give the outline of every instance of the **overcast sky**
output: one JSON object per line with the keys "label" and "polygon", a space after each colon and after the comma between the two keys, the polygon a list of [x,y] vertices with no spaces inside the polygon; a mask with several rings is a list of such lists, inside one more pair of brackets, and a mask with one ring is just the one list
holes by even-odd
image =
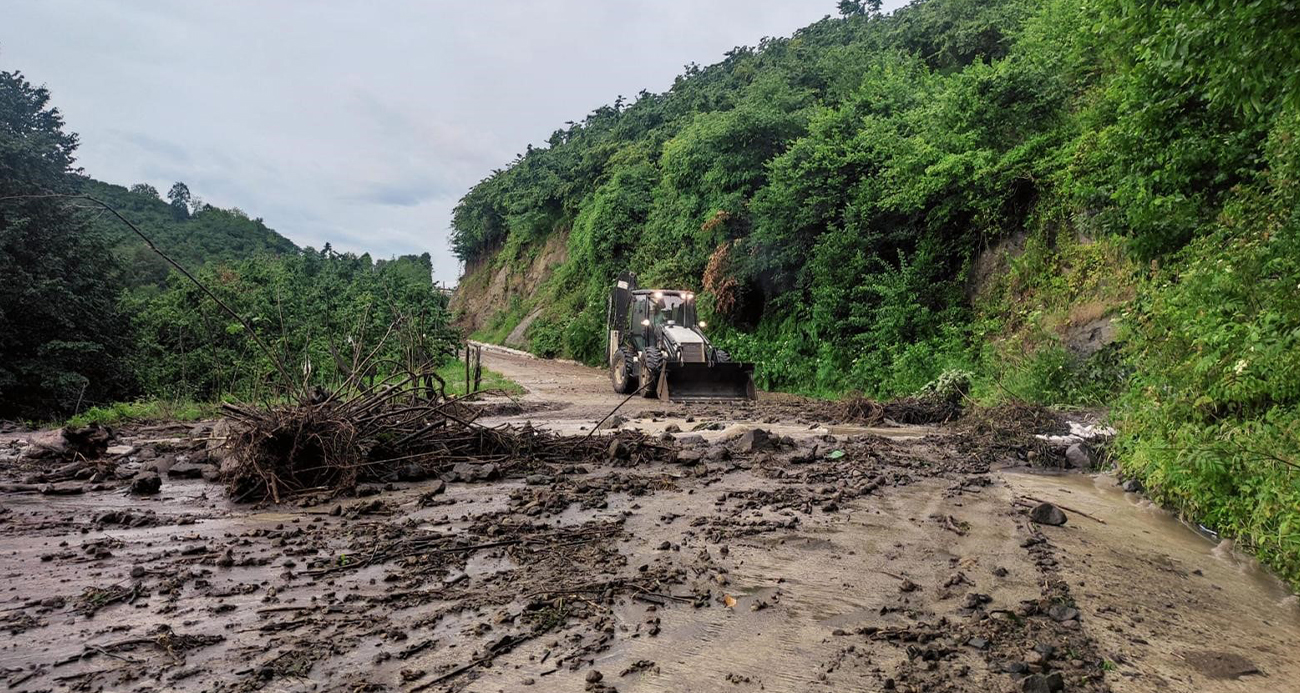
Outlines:
{"label": "overcast sky", "polygon": [[300,244],[388,255],[431,252],[437,280],[455,282],[459,267],[447,244],[451,209],[470,186],[570,120],[577,120],[619,95],[666,90],[685,63],[711,64],[736,45],[755,45],[763,36],[785,36],[835,10],[835,0],[473,0],[430,2],[229,1],[214,2],[7,0],[0,28],[0,70],[19,70],[50,89],[69,129],[82,135],[78,161],[92,177],[124,185],[146,181],[164,192],[179,179],[204,201],[222,207],[237,206]]}

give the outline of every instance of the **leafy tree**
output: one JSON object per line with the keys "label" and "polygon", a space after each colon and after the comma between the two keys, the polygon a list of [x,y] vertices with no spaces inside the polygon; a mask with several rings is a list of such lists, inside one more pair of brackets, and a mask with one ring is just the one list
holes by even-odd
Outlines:
{"label": "leafy tree", "polygon": [[128,348],[129,330],[116,305],[121,277],[107,246],[64,201],[39,195],[75,192],[74,163],[77,136],[64,132],[61,113],[49,105],[48,90],[31,85],[19,72],[0,72],[0,268],[0,380],[0,417],[51,417],[130,394],[131,380],[123,361]]}
{"label": "leafy tree", "polygon": [[159,199],[160,197],[158,190],[151,185],[146,183],[138,183],[130,187],[129,190],[132,194],[139,195],[153,199]]}
{"label": "leafy tree", "polygon": [[166,196],[169,201],[176,219],[180,220],[189,218],[192,199],[191,194],[187,186],[181,182],[175,182]]}

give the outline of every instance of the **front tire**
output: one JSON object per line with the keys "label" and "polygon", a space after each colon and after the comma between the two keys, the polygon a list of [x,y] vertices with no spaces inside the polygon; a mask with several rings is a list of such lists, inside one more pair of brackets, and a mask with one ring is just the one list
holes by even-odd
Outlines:
{"label": "front tire", "polygon": [[664,365],[664,356],[657,346],[648,346],[644,351],[642,357],[642,377],[646,385],[643,395],[647,398],[658,397],[657,389],[661,372]]}
{"label": "front tire", "polygon": [[637,378],[632,372],[633,355],[626,347],[620,349],[615,353],[611,369],[611,378],[614,391],[620,394],[629,394],[637,390]]}

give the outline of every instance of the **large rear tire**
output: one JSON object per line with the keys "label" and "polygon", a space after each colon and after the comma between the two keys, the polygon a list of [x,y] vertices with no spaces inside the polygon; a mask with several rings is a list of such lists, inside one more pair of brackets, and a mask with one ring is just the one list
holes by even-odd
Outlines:
{"label": "large rear tire", "polygon": [[626,395],[636,391],[637,387],[637,378],[632,372],[633,357],[631,351],[624,346],[616,352],[611,367],[611,379],[615,392]]}
{"label": "large rear tire", "polygon": [[642,355],[642,378],[646,386],[642,394],[647,398],[658,397],[657,389],[664,362],[664,357],[661,351],[655,346],[647,346]]}

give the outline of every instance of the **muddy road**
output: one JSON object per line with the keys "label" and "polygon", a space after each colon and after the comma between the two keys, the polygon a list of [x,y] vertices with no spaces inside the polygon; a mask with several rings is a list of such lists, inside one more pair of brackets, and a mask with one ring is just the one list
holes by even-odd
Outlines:
{"label": "muddy road", "polygon": [[[207,424],[118,431],[114,474],[41,485],[41,464],[21,457],[23,433],[0,440],[0,610],[0,677],[12,690],[415,691],[1300,691],[1300,607],[1279,583],[1231,548],[1180,524],[1108,476],[1034,469],[1032,454],[962,425],[865,427],[838,423],[814,402],[764,395],[756,405],[668,405],[636,396],[598,434],[614,440],[603,458],[502,470],[486,465],[449,471],[440,479],[365,486],[348,498],[322,493],[279,505],[233,503],[205,464],[220,434]],[[524,385],[527,396],[491,403],[482,421],[584,435],[620,401],[602,372],[491,349],[483,363]],[[161,473],[158,494],[133,495],[126,480],[147,466]],[[1030,510],[1045,501],[1057,505],[1067,520],[1057,527],[1031,521]],[[672,461],[635,463],[650,446],[674,450]]]}

